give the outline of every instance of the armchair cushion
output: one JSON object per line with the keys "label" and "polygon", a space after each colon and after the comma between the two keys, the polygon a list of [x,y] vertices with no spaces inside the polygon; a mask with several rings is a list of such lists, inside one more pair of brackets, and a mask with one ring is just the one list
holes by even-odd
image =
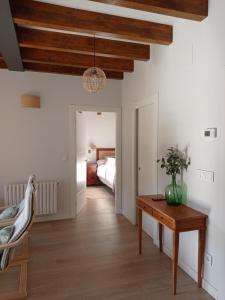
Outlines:
{"label": "armchair cushion", "polygon": [[0,214],[0,220],[10,219],[15,217],[16,216],[19,209],[18,206],[11,206],[13,207],[9,207],[3,210]]}
{"label": "armchair cushion", "polygon": [[[0,245],[7,244],[12,236],[14,231],[14,226],[10,225],[11,226],[7,226],[1,229],[0,230]],[[0,257],[1,257],[4,250],[0,250]]]}

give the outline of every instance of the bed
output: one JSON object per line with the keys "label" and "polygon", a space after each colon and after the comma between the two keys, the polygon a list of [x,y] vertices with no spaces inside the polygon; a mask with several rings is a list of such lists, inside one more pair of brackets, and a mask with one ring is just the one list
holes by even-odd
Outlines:
{"label": "bed", "polygon": [[97,148],[96,152],[97,164],[97,175],[99,180],[104,184],[114,191],[115,189],[116,166],[115,149],[115,148]]}

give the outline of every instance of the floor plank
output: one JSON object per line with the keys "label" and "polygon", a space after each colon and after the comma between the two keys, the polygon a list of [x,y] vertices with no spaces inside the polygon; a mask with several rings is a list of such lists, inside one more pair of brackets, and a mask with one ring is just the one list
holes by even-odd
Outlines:
{"label": "floor plank", "polygon": [[[114,214],[114,200],[112,194],[100,186],[99,188],[89,188],[87,193],[88,203],[76,220],[70,220],[35,224],[32,229],[32,233],[30,238],[31,258],[28,270],[28,300],[104,300],[173,300],[206,300],[213,299],[203,290],[198,289],[196,283],[182,271],[178,271],[178,295],[174,298],[171,293],[172,281],[172,271],[170,259],[162,253],[153,245],[152,241],[147,235],[143,234],[143,256],[138,256],[137,228],[133,226],[122,216]],[[9,288],[16,283],[14,270],[10,276],[2,273],[0,288]]]}

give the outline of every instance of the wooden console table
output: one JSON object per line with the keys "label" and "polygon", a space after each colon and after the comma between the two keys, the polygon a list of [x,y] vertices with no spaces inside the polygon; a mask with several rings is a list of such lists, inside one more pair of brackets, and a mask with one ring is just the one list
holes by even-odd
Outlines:
{"label": "wooden console table", "polygon": [[159,222],[159,239],[160,251],[163,251],[163,245],[162,241],[163,233],[163,225],[167,226],[167,227],[173,231],[173,293],[175,296],[177,289],[177,268],[178,264],[179,244],[179,233],[182,232],[197,230],[199,231],[198,249],[198,287],[201,288],[202,286],[202,266],[203,264],[204,250],[206,229],[207,215],[204,214],[184,205],[178,206],[171,206],[167,204],[165,200],[157,201],[152,201],[153,198],[163,199],[163,195],[154,196],[149,195],[147,196],[137,196],[138,222],[139,244],[139,254],[143,253],[142,252],[142,211],[146,212],[154,218]]}

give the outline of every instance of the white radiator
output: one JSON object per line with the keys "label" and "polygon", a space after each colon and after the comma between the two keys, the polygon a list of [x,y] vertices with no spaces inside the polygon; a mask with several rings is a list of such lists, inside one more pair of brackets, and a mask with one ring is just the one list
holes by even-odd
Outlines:
{"label": "white radiator", "polygon": [[[39,215],[48,215],[55,214],[57,213],[57,209],[58,187],[58,183],[55,181],[47,181],[43,182],[36,182],[37,192],[36,214]],[[24,197],[25,192],[27,185],[28,184],[9,184],[5,186],[4,195],[4,201],[6,206],[9,206],[18,204]]]}

